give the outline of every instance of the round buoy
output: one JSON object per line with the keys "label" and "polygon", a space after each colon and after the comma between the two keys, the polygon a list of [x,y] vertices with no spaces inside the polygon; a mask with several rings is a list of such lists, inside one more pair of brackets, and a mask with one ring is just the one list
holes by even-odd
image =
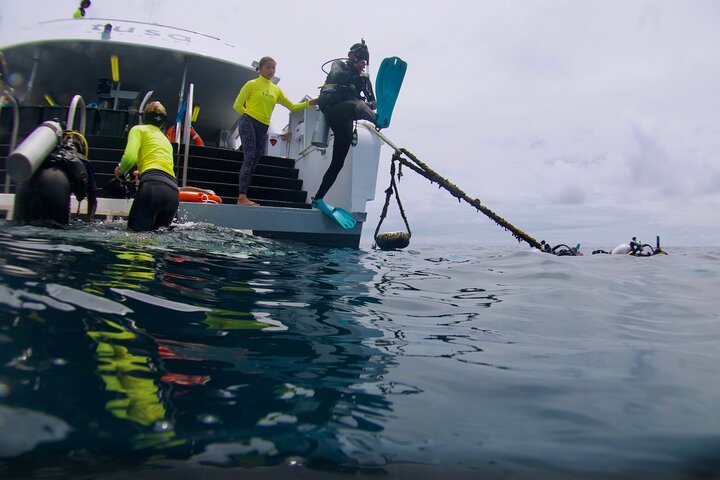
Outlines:
{"label": "round buoy", "polygon": [[377,247],[383,250],[393,250],[402,249],[408,246],[410,241],[410,236],[409,232],[399,231],[393,232],[379,233],[375,236],[375,240]]}

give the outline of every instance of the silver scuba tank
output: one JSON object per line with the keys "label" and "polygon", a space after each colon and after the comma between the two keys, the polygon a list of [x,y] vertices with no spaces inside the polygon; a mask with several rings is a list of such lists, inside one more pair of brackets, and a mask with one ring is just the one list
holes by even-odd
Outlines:
{"label": "silver scuba tank", "polygon": [[53,151],[61,143],[63,136],[63,130],[60,124],[54,121],[46,121],[40,125],[12,152],[11,152],[6,161],[7,172],[16,183],[27,181]]}
{"label": "silver scuba tank", "polygon": [[320,109],[317,109],[315,122],[314,129],[311,141],[311,145],[321,148],[327,148],[328,144],[329,129],[329,125],[324,115]]}

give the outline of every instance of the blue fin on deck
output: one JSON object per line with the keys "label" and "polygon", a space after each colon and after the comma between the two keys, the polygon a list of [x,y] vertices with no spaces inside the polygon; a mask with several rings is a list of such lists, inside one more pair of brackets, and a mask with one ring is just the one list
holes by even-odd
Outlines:
{"label": "blue fin on deck", "polygon": [[327,204],[321,199],[312,201],[312,207],[317,208],[327,215],[337,223],[344,229],[350,229],[354,228],[357,222],[353,215],[341,208]]}
{"label": "blue fin on deck", "polygon": [[398,57],[388,57],[383,60],[378,71],[376,81],[377,113],[376,127],[381,128],[387,128],[390,124],[392,114],[405,74],[408,64]]}

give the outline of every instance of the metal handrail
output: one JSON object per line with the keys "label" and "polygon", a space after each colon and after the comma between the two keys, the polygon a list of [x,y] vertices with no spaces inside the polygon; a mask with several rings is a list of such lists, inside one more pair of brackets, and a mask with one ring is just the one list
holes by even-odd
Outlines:
{"label": "metal handrail", "polygon": [[86,109],[85,104],[83,98],[79,95],[75,95],[72,100],[69,108],[67,120],[66,124],[69,131],[73,131],[76,110],[79,103],[81,107],[80,112],[81,113],[79,133],[84,136],[86,128]]}
{"label": "metal handrail", "polygon": [[145,106],[147,102],[154,92],[153,90],[149,90],[145,95],[139,107],[138,113],[139,115],[139,124],[143,124],[142,115],[144,111]]}
{"label": "metal handrail", "polygon": [[357,123],[362,126],[363,126],[368,130],[374,134],[381,140],[389,146],[396,152],[400,152],[400,148],[395,145],[392,141],[378,130],[376,128],[374,124],[368,121],[364,120],[358,120]]}
{"label": "metal handrail", "polygon": [[[4,92],[3,95],[10,100],[13,110],[13,124],[8,153],[8,156],[15,148],[19,131],[19,109],[18,102],[12,94],[8,92]],[[4,189],[4,193],[9,193],[10,189],[10,176],[6,171],[6,175]],[[2,104],[0,104],[0,113],[2,109]]]}
{"label": "metal handrail", "polygon": [[239,135],[239,127],[240,119],[243,117],[239,116],[237,118],[231,127],[229,131],[228,138],[233,138],[235,141]]}
{"label": "metal handrail", "polygon": [[187,186],[187,174],[189,157],[190,139],[192,114],[194,91],[194,84],[190,82],[189,86],[187,100],[187,107],[186,107],[183,131],[184,155],[182,181],[181,187]]}

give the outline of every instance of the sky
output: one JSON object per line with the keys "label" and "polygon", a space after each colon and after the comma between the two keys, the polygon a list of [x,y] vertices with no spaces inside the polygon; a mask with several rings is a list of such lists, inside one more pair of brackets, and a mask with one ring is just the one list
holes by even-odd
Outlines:
{"label": "sky", "polygon": [[[713,0],[445,0],[441,2],[367,0],[348,4],[315,0],[258,3],[214,0],[200,2],[156,0],[94,0],[87,17],[117,17],[119,6],[125,18],[176,26],[218,36],[242,48],[248,57],[236,59],[246,64],[268,54],[277,60],[278,83],[291,100],[315,95],[325,76],[319,68],[325,61],[345,55],[350,45],[364,37],[371,51],[370,77],[383,57],[398,56],[409,65],[387,135],[396,145],[406,148],[472,197],[539,241],[609,249],[634,237],[652,245],[659,235],[664,246],[720,246],[720,80],[720,2]],[[412,230],[412,243],[470,243],[478,245],[518,245],[511,234],[407,168],[398,188]],[[10,30],[40,20],[71,17],[77,0],[3,0],[0,4],[0,30],[4,39]],[[369,203],[363,242],[371,242],[388,187],[391,149],[383,147],[375,201]],[[393,204],[381,231],[405,229],[399,212]],[[272,122],[279,130],[288,121],[285,109],[276,108]]]}

